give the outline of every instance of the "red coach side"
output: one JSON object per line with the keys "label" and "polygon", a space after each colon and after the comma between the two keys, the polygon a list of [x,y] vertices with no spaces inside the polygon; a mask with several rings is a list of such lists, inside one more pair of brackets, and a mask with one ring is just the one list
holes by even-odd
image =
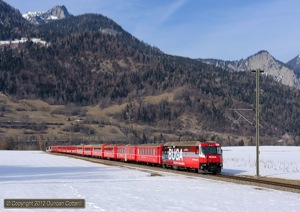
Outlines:
{"label": "red coach side", "polygon": [[137,153],[137,147],[133,145],[126,145],[126,150],[125,161],[136,161]]}
{"label": "red coach side", "polygon": [[68,149],[67,151],[67,146],[62,146],[61,148],[61,152],[66,153],[67,153]]}
{"label": "red coach side", "polygon": [[126,155],[126,145],[118,145],[117,148],[117,153],[116,157],[118,160],[125,161]]}
{"label": "red coach side", "polygon": [[77,146],[71,146],[71,154],[76,154],[77,152]]}
{"label": "red coach side", "polygon": [[92,148],[92,157],[94,157],[103,158],[104,150],[104,146],[107,144],[103,144],[101,145],[93,145]]}
{"label": "red coach side", "polygon": [[77,145],[77,149],[76,154],[79,155],[83,156],[84,154],[84,146],[83,145],[79,145],[78,147]]}
{"label": "red coach side", "polygon": [[137,145],[137,152],[136,161],[139,162],[149,163],[156,164],[162,164],[162,154],[163,144],[145,144],[141,145]]}
{"label": "red coach side", "polygon": [[66,153],[71,154],[72,152],[72,150],[73,146],[66,146]]}
{"label": "red coach side", "polygon": [[108,145],[104,145],[103,150],[104,148],[103,158],[112,159],[117,159],[117,146],[119,145],[106,144]]}
{"label": "red coach side", "polygon": [[51,148],[51,152],[58,152],[58,146],[52,146]]}
{"label": "red coach side", "polygon": [[129,145],[130,144],[126,145],[118,145],[117,148],[117,159],[123,161],[136,161],[136,151],[137,147],[133,145]]}
{"label": "red coach side", "polygon": [[84,149],[83,155],[86,156],[92,156],[92,146],[90,145],[86,145],[83,147]]}

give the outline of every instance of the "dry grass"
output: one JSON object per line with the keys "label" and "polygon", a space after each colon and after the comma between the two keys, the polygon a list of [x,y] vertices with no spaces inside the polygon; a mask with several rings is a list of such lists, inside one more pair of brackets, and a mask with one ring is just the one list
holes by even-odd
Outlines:
{"label": "dry grass", "polygon": [[156,176],[163,176],[160,174],[155,172],[151,172],[150,175],[151,177]]}
{"label": "dry grass", "polygon": [[144,102],[146,103],[157,104],[162,101],[165,100],[170,101],[168,102],[173,102],[174,100],[175,95],[184,88],[178,88],[174,90],[173,91],[164,93],[160,95],[154,96],[148,96],[144,98]]}
{"label": "dry grass", "polygon": [[[36,132],[31,130],[10,128],[0,128],[0,137],[15,137],[15,138],[31,136],[35,134],[41,134],[52,137],[69,137],[71,133],[75,137],[85,136],[79,133],[69,132],[62,131],[65,128],[69,128],[77,124],[82,124],[75,121],[79,119],[79,118],[83,119],[90,118],[101,120],[106,119],[109,123],[111,119],[109,115],[113,114],[122,110],[126,105],[114,105],[108,108],[102,109],[98,106],[94,106],[84,107],[87,109],[87,113],[86,117],[81,117],[77,116],[67,117],[64,115],[56,114],[52,114],[53,111],[64,107],[60,105],[50,105],[47,103],[40,100],[27,100],[15,101],[1,93],[0,98],[0,104],[5,105],[6,111],[2,113],[1,121],[24,121],[31,122],[48,123],[48,128],[43,132]],[[105,137],[124,137],[124,135],[118,127],[110,125],[89,124],[89,127],[93,128],[98,136]],[[32,132],[32,134],[28,133]]]}
{"label": "dry grass", "polygon": [[[46,140],[46,138],[59,138],[66,140],[80,138],[96,140],[107,140],[109,141],[115,139],[126,140],[128,136],[124,134],[121,128],[126,129],[128,124],[125,122],[123,123],[113,118],[113,114],[120,113],[127,105],[126,103],[119,105],[116,104],[103,109],[99,105],[83,107],[88,111],[84,117],[74,116],[68,117],[64,115],[51,113],[55,110],[65,108],[61,105],[51,105],[40,100],[23,100],[17,101],[10,98],[3,94],[0,94],[0,106],[4,105],[6,109],[4,112],[0,113],[2,122],[8,121],[17,122],[24,122],[47,123],[47,128],[45,131],[41,132],[23,128],[21,129],[17,129],[12,127],[8,128],[0,128],[0,140],[5,140],[6,138],[11,137],[18,139],[22,138],[26,139],[33,136],[39,137],[42,134]],[[64,131],[64,129],[71,129],[77,124],[82,125],[87,125],[96,132],[92,135],[87,135],[81,132]],[[87,120],[99,120],[101,124],[90,124],[84,121]],[[83,121],[78,122],[79,118]],[[139,128],[136,124],[135,128]]]}
{"label": "dry grass", "polygon": [[[114,119],[114,115],[123,111],[129,103],[115,104],[105,108],[101,108],[99,105],[95,105],[83,107],[83,109],[87,111],[85,116],[71,116],[71,117],[61,114],[53,114],[53,111],[62,109],[66,106],[60,105],[52,105],[40,100],[14,100],[0,92],[0,106],[4,105],[7,111],[1,112],[0,110],[1,121],[23,121],[39,123],[47,123],[47,128],[45,131],[41,132],[28,129],[0,128],[0,140],[8,137],[19,138],[27,138],[31,136],[40,137],[38,136],[43,135],[45,139],[63,139],[68,140],[82,138],[85,140],[91,139],[92,141],[99,140],[111,140],[115,138],[121,139],[122,141],[128,139],[126,132],[126,128],[128,131],[128,120],[122,121]],[[168,126],[162,127],[162,125],[158,128],[153,126],[149,126],[140,124],[132,123],[132,129],[139,132],[139,136],[146,132],[148,140],[160,138],[162,131],[164,139],[178,139],[178,130],[174,129],[170,130],[167,133]],[[147,104],[157,104],[162,101],[166,100],[174,103],[176,94],[185,88],[177,88],[177,89],[155,96],[148,96],[141,100]],[[180,119],[183,129],[187,129],[191,132],[197,134],[203,134],[202,130],[202,126],[197,125],[196,117],[183,115]],[[78,124],[87,126],[95,131],[95,133],[91,135],[81,132],[71,132],[73,127]],[[221,134],[217,135],[221,138],[227,139],[229,135]],[[98,124],[92,123],[88,123],[88,120],[98,120]],[[131,104],[138,106],[138,101],[132,101]],[[204,132],[213,135],[218,133],[212,132]],[[75,120],[81,119],[83,120],[79,122]],[[247,139],[243,138],[246,144]]]}

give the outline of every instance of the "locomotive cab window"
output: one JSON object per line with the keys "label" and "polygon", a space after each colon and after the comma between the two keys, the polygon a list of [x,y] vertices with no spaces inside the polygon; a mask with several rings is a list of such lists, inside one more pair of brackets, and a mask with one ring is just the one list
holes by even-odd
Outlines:
{"label": "locomotive cab window", "polygon": [[221,149],[221,147],[209,146],[204,146],[206,147],[201,147],[201,152],[204,154],[222,154]]}

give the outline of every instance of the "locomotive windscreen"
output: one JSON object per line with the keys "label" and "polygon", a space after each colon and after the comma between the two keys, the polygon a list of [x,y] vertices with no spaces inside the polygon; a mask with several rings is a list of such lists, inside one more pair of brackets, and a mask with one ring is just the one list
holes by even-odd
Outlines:
{"label": "locomotive windscreen", "polygon": [[206,147],[201,147],[201,150],[203,154],[222,154],[221,149],[221,147],[208,146]]}

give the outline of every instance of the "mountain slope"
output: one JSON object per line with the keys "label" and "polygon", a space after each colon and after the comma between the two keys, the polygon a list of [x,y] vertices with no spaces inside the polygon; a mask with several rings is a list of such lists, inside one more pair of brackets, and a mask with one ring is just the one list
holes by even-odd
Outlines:
{"label": "mountain slope", "polygon": [[276,81],[280,82],[285,85],[291,86],[300,89],[300,78],[297,78],[293,70],[283,63],[277,60],[266,51],[261,51],[251,56],[246,59],[244,59],[237,61],[227,61],[208,59],[199,59],[203,62],[217,66],[225,69],[231,71],[249,71],[259,69],[263,70],[265,75],[272,76]]}
{"label": "mountain slope", "polygon": [[35,27],[30,24],[29,22],[24,19],[19,11],[12,7],[2,0],[0,0],[0,40],[12,40],[14,39],[28,36],[29,34],[33,35],[35,31]]}
{"label": "mountain slope", "polygon": [[30,12],[23,14],[23,17],[27,20],[33,24],[38,25],[45,24],[55,20],[58,20],[70,17],[71,15],[65,6],[56,6],[51,9],[45,12]]}
{"label": "mountain slope", "polygon": [[299,79],[300,77],[300,55],[297,56],[288,62],[287,61],[287,65],[292,66],[290,67],[294,68],[295,72]]}
{"label": "mountain slope", "polygon": [[[0,48],[0,91],[7,95],[16,99],[40,99],[50,104],[69,105],[75,105],[80,108],[91,105],[99,105],[103,108],[112,108],[115,104],[122,105],[122,109],[114,113],[110,110],[106,112],[109,120],[114,120],[115,126],[128,125],[128,120],[137,125],[136,131],[130,130],[136,138],[141,138],[144,133],[153,138],[161,134],[169,134],[173,136],[184,135],[190,139],[200,139],[200,135],[207,132],[220,134],[229,141],[228,134],[232,135],[247,136],[248,141],[255,133],[255,128],[247,122],[235,121],[240,118],[233,112],[231,108],[253,108],[254,101],[255,77],[249,72],[227,72],[220,68],[187,58],[167,55],[156,48],[146,44],[131,35],[110,19],[101,15],[87,14],[36,26],[38,37],[46,41],[48,45],[30,42],[21,43],[13,47]],[[265,93],[261,96],[262,116],[261,124],[265,126],[262,136],[272,141],[288,132],[293,135],[298,135],[300,131],[300,121],[299,90],[282,85],[266,77],[261,77],[261,85]],[[63,135],[72,131],[77,132],[81,130],[85,132],[94,131],[71,124],[57,129]],[[72,115],[68,109],[58,111],[53,116],[64,116],[66,121]],[[3,117],[8,118],[9,107],[3,106]],[[125,134],[129,132],[123,126],[119,128]],[[82,113],[75,108],[74,110],[79,117]],[[155,100],[159,97],[159,101],[148,101],[149,97]],[[248,115],[252,120],[254,116],[251,111]],[[208,134],[204,139],[211,139]],[[172,94],[172,99],[167,97]],[[102,122],[91,120],[97,123]]]}

